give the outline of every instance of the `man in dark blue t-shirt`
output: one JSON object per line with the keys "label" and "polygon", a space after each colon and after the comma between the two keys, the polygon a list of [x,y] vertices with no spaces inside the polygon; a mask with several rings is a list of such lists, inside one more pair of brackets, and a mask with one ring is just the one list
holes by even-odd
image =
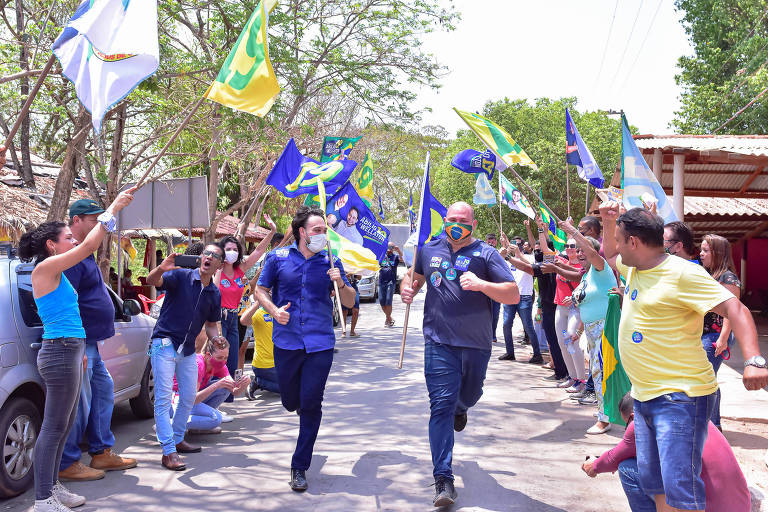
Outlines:
{"label": "man in dark blue t-shirt", "polygon": [[491,352],[493,301],[512,305],[519,301],[519,292],[506,262],[494,248],[470,235],[477,225],[472,207],[462,201],[449,206],[445,219],[446,238],[427,243],[419,251],[414,263],[413,277],[406,275],[401,284],[401,298],[405,304],[411,303],[418,290],[426,283],[427,291],[424,308],[423,334],[425,339],[425,377],[430,399],[429,439],[434,469],[435,487],[434,506],[452,505],[456,497],[451,466],[455,431],[463,431],[467,421],[467,410],[479,400]]}
{"label": "man in dark blue t-shirt", "polygon": [[[114,383],[99,353],[99,343],[114,336],[115,308],[95,259],[92,255],[64,272],[78,295],[79,311],[86,334],[86,347],[87,367],[83,377],[76,417],[66,441],[59,468],[59,479],[63,481],[84,481],[104,478],[106,471],[127,469],[137,466],[137,460],[130,458],[125,458],[111,451],[116,439],[110,428],[114,403]],[[82,241],[98,222],[97,216],[105,211],[97,202],[91,199],[81,199],[72,204],[69,211],[71,232],[76,240]],[[80,462],[81,454],[80,442],[85,433],[88,444],[88,451],[91,456],[90,468]]]}
{"label": "man in dark blue t-shirt", "polygon": [[387,251],[380,263],[379,280],[379,301],[382,311],[386,314],[385,327],[391,327],[395,324],[391,316],[392,310],[392,301],[396,284],[397,276],[397,268],[402,258],[402,252],[394,243],[389,242]]}

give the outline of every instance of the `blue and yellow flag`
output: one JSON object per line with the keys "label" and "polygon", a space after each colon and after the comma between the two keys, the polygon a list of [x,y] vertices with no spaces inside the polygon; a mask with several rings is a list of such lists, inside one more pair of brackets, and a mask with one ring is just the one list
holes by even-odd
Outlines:
{"label": "blue and yellow flag", "polygon": [[382,259],[386,253],[390,234],[389,230],[377,221],[374,214],[364,203],[351,183],[346,183],[331,197],[326,207],[326,213],[334,216],[332,228],[341,236],[372,251],[378,260]]}
{"label": "blue and yellow flag", "polygon": [[598,165],[593,156],[581,137],[571,117],[569,110],[565,108],[566,124],[566,160],[568,164],[574,164],[577,168],[577,174],[582,180],[586,181],[596,188],[603,188],[604,183],[604,179]]}
{"label": "blue and yellow flag", "polygon": [[374,196],[372,183],[373,177],[373,167],[372,160],[369,154],[367,152],[362,163],[360,173],[356,183],[356,189],[360,197],[370,209]]}
{"label": "blue and yellow flag", "polygon": [[417,246],[419,250],[425,243],[434,238],[439,238],[444,235],[444,219],[447,214],[447,208],[444,206],[431,194],[429,182],[429,160],[427,160],[423,181],[423,192],[420,207],[418,225],[418,233]]}
{"label": "blue and yellow flag", "polygon": [[320,162],[326,162],[334,160],[342,160],[347,158],[356,143],[361,137],[350,138],[326,136],[323,143]]}
{"label": "blue and yellow flag", "polygon": [[416,224],[417,220],[416,213],[414,208],[412,192],[410,195],[408,210],[408,214],[410,226],[410,233],[416,232]]}
{"label": "blue and yellow flag", "polygon": [[320,178],[324,183],[327,194],[334,194],[349,178],[357,164],[355,161],[349,160],[335,161],[320,163],[300,153],[293,139],[291,139],[286,146],[267,178],[266,183],[273,186],[283,195],[291,198],[306,194],[314,194],[318,192],[316,177]]}
{"label": "blue and yellow flag", "polygon": [[507,166],[518,164],[524,165],[536,170],[537,166],[526,153],[505,130],[488,119],[483,117],[478,114],[465,112],[454,108],[458,115],[466,122],[469,127],[494,154]]}
{"label": "blue and yellow flag", "polygon": [[[554,218],[540,201],[539,204],[539,210],[543,221],[548,227],[548,234],[551,239],[556,250],[561,251],[563,250],[567,240],[567,234],[558,227]],[[540,198],[541,196],[541,189],[540,191]]]}
{"label": "blue and yellow flag", "polygon": [[278,0],[262,0],[252,14],[224,63],[217,77],[206,92],[205,97],[228,107],[263,117],[268,113],[280,90],[277,79],[269,59],[267,30],[269,13]]}

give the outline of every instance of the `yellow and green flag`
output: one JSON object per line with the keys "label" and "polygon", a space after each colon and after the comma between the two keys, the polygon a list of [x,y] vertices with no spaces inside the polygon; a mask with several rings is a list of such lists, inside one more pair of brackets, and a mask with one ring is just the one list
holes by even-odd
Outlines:
{"label": "yellow and green flag", "polygon": [[280,90],[277,79],[269,59],[267,30],[269,14],[278,0],[262,0],[255,9],[224,63],[217,77],[206,92],[205,97],[228,107],[263,117],[268,113]]}
{"label": "yellow and green flag", "polygon": [[370,208],[374,197],[372,182],[373,180],[373,167],[372,160],[369,154],[367,152],[362,164],[360,174],[356,183],[355,187],[362,201]]}
{"label": "yellow and green flag", "polygon": [[619,404],[622,398],[631,389],[631,384],[623,368],[619,353],[618,332],[621,315],[620,302],[618,295],[610,294],[602,340],[602,363],[603,371],[602,390],[604,397],[604,411],[608,416],[611,423],[625,425],[619,410]]}
{"label": "yellow and green flag", "polygon": [[519,164],[524,165],[536,170],[537,166],[526,153],[505,130],[488,119],[474,113],[465,112],[454,108],[457,114],[466,122],[469,127],[483,142],[490,150],[508,166],[515,164]]}

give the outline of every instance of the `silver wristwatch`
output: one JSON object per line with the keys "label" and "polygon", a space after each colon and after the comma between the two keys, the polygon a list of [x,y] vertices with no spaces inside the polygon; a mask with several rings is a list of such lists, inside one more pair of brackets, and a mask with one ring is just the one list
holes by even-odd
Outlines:
{"label": "silver wristwatch", "polygon": [[752,366],[765,369],[768,368],[768,364],[763,356],[757,355],[747,359],[744,363],[744,367],[748,366]]}

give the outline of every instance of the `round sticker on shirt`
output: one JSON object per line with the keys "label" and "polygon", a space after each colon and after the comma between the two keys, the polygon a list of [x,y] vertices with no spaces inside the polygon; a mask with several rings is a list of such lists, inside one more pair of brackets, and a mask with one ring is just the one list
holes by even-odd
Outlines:
{"label": "round sticker on shirt", "polygon": [[631,296],[630,296],[633,301],[636,299],[638,292],[638,290],[636,289],[632,291]]}
{"label": "round sticker on shirt", "polygon": [[225,278],[222,278],[220,282],[222,286],[226,288],[230,287],[231,284],[229,280]]}
{"label": "round sticker on shirt", "polygon": [[432,285],[436,288],[440,286],[442,281],[442,276],[439,272],[435,271],[430,276],[430,280]]}
{"label": "round sticker on shirt", "polygon": [[633,331],[632,338],[633,342],[638,343],[642,342],[643,338],[643,336],[640,332],[636,331],[634,333]]}
{"label": "round sticker on shirt", "polygon": [[471,254],[474,256],[480,256],[481,254],[481,252],[479,251],[475,251]]}
{"label": "round sticker on shirt", "polygon": [[446,269],[448,269],[450,265],[449,261],[446,260],[441,263],[441,268],[445,270]]}
{"label": "round sticker on shirt", "polygon": [[457,274],[456,270],[453,268],[447,269],[445,275],[447,279],[452,281],[453,280],[456,278]]}

